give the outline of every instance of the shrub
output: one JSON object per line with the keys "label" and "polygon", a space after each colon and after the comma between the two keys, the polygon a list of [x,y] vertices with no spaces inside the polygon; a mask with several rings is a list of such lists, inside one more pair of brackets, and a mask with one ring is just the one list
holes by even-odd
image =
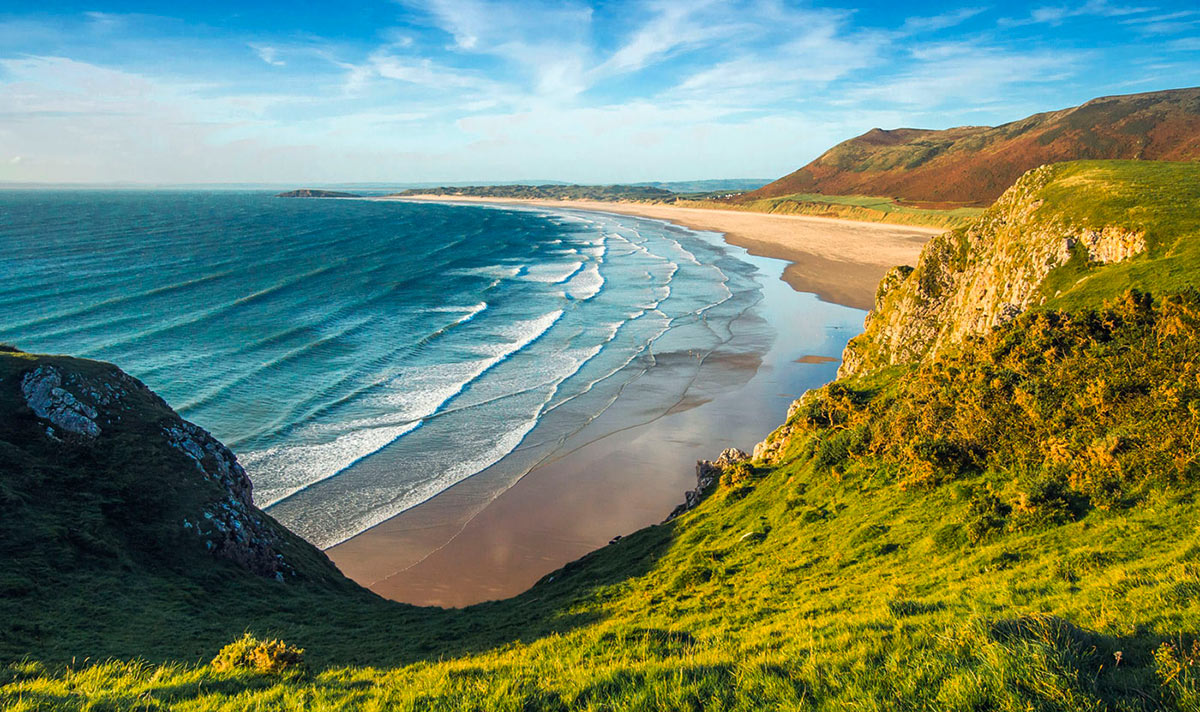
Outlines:
{"label": "shrub", "polygon": [[932,535],[933,542],[936,549],[941,552],[946,552],[956,550],[962,547],[968,540],[962,525],[951,523],[938,528]]}
{"label": "shrub", "polygon": [[743,461],[724,467],[720,479],[721,486],[729,488],[736,488],[749,483],[754,479],[754,470],[748,463]]}
{"label": "shrub", "polygon": [[971,448],[952,439],[941,437],[921,439],[911,445],[912,467],[912,476],[902,483],[905,487],[936,485],[952,480],[962,474],[978,470],[978,462]]}
{"label": "shrub", "polygon": [[991,490],[974,493],[968,503],[967,514],[964,524],[967,538],[972,544],[978,544],[993,533],[1002,530],[1005,526],[1011,508],[1005,503]]}
{"label": "shrub", "polygon": [[815,448],[814,463],[816,467],[827,470],[832,469],[844,463],[854,454],[861,454],[870,443],[870,430],[864,425],[857,426],[841,429],[820,436]]}
{"label": "shrub", "polygon": [[1070,489],[1064,478],[1053,476],[1042,476],[1026,479],[1022,484],[1013,519],[1011,523],[1014,529],[1023,530],[1059,525],[1078,519],[1087,509],[1087,499]]}
{"label": "shrub", "polygon": [[210,663],[211,667],[219,672],[246,670],[269,674],[277,674],[303,672],[306,668],[303,656],[304,650],[289,645],[279,640],[260,640],[247,633],[243,637],[225,646]]}

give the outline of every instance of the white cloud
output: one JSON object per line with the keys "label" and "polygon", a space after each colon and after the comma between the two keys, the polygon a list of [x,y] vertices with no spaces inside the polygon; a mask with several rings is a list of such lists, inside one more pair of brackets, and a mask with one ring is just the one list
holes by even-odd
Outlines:
{"label": "white cloud", "polygon": [[1058,25],[1069,19],[1088,16],[1109,18],[1130,16],[1153,11],[1154,7],[1113,5],[1106,0],[1089,0],[1085,4],[1071,6],[1063,5],[1038,7],[1031,11],[1030,15],[1024,19],[1009,19],[1001,22],[1002,26],[1016,26],[1028,24],[1043,24]]}
{"label": "white cloud", "polygon": [[599,76],[637,71],[682,49],[702,45],[719,38],[728,37],[741,29],[733,16],[712,17],[707,11],[714,7],[725,9],[727,5],[717,3],[713,0],[670,0],[650,5],[654,12],[652,18],[635,31],[620,48],[594,70]]}
{"label": "white cloud", "polygon": [[956,26],[990,9],[986,7],[966,7],[933,16],[908,18],[901,27],[902,34],[916,34],[941,30]]}
{"label": "white cloud", "polygon": [[905,72],[889,77],[880,77],[868,82],[860,82],[846,93],[847,98],[864,103],[881,102],[913,107],[939,107],[950,104],[967,105],[985,103],[992,98],[1010,94],[1014,85],[1056,82],[1069,77],[1086,58],[1085,54],[1063,51],[1014,52],[1000,48],[958,42],[929,44],[914,48],[911,52],[913,61]]}
{"label": "white cloud", "polygon": [[286,65],[286,62],[278,58],[278,51],[275,47],[263,45],[251,45],[251,47],[262,61],[270,65],[281,67]]}
{"label": "white cloud", "polygon": [[[492,0],[401,0],[404,21],[355,42],[300,35],[187,39],[193,54],[162,50],[164,56],[207,56],[212,66],[186,61],[150,66],[112,61],[118,40],[136,60],[156,43],[145,22],[106,16],[79,20],[106,33],[91,56],[70,32],[53,33],[31,21],[0,22],[0,45],[15,47],[26,38],[61,50],[0,56],[0,142],[8,156],[29,156],[19,168],[24,180],[246,181],[493,180],[535,176],[584,182],[784,174],[842,139],[876,126],[994,123],[1043,109],[1051,88],[1097,85],[1082,69],[1114,58],[1111,53],[1052,49],[1059,30],[1011,41],[982,27],[984,7],[964,8],[871,30],[860,12],[830,10],[779,0],[654,0],[593,11],[579,2]],[[1092,2],[1040,9],[1021,22],[1051,24],[1086,15],[1122,19],[1133,44],[1152,26],[1191,21],[1184,14]],[[1193,38],[1184,36],[1141,54],[1149,59],[1175,59],[1182,70],[1129,69],[1121,79],[1136,83],[1188,75],[1184,52],[1200,50]],[[949,30],[970,20],[976,35]],[[0,167],[15,176],[13,159],[0,158]]]}

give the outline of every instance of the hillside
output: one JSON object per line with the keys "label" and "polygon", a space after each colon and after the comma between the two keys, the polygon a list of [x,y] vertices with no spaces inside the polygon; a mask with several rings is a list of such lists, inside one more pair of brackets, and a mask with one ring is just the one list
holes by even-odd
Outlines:
{"label": "hillside", "polygon": [[885,196],[919,208],[957,208],[989,205],[1024,172],[1043,164],[1084,159],[1195,160],[1200,158],[1200,87],[1177,90],[1098,98],[1080,106],[1036,115],[996,127],[965,126],[940,131],[904,128],[892,130],[875,129],[839,144],[804,167],[736,200],[747,203],[796,194],[821,194],[835,196]]}
{"label": "hillside", "polygon": [[[58,594],[78,602],[40,624],[57,628],[6,646],[0,666],[0,708],[17,709],[756,710],[760,709],[1113,710],[1196,710],[1200,704],[1200,523],[1200,296],[1187,288],[1195,271],[1200,165],[1089,162],[1036,171],[956,239],[929,245],[915,272],[892,280],[873,319],[886,323],[909,282],[928,270],[954,294],[966,273],[975,281],[1030,280],[1025,292],[1052,290],[991,327],[972,316],[983,302],[950,300],[930,323],[972,319],[973,329],[937,348],[922,340],[902,358],[860,362],[853,375],[805,395],[749,461],[735,456],[698,468],[707,481],[695,507],[572,563],[516,598],[455,611],[420,609],[383,602],[337,584],[279,583],[197,550],[189,562],[212,572],[203,589],[136,566],[97,590],[98,576],[60,574]],[[31,439],[46,423],[17,404],[18,382],[45,357],[13,355],[0,386],[2,417],[19,423],[4,447],[76,486],[107,479]],[[206,663],[245,630],[300,646],[310,667],[292,672]],[[1070,259],[1043,275],[1015,256],[1037,253],[1060,228],[1077,238]],[[45,483],[31,488],[5,480],[7,502],[22,501],[12,528],[46,508]],[[36,614],[50,590],[6,592],[5,621]],[[129,635],[95,625],[140,596],[142,625]],[[999,235],[1009,262],[978,252],[991,248],[967,235]],[[1143,241],[1117,239],[1129,254],[1108,251],[1105,234],[1140,235]],[[6,571],[58,565],[31,558],[4,565]],[[1085,228],[1097,232],[1096,254],[1121,260],[1090,260]],[[161,473],[172,463],[193,467],[164,450]],[[106,453],[108,426],[90,448]],[[71,360],[71,368],[112,368]]]}

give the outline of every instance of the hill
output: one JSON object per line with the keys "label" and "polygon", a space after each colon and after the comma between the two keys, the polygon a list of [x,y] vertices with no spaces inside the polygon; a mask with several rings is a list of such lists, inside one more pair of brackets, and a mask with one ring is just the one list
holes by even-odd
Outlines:
{"label": "hill", "polygon": [[1022,174],[1042,164],[1085,159],[1192,160],[1200,158],[1200,88],[1097,98],[1078,107],[1038,114],[996,127],[967,126],[938,131],[906,128],[891,130],[875,129],[839,144],[799,170],[737,199],[746,203],[795,194],[886,196],[917,208],[981,207],[990,204]]}
{"label": "hill", "polygon": [[[929,301],[933,324],[972,324],[953,337],[918,330],[896,338],[914,345],[859,362],[846,377],[804,396],[750,459],[734,453],[699,467],[695,506],[572,563],[516,598],[455,611],[413,609],[329,585],[277,582],[197,550],[195,569],[216,571],[203,590],[136,567],[115,581],[137,594],[60,574],[58,595],[79,602],[42,621],[52,633],[8,645],[0,669],[0,706],[9,709],[266,709],[711,710],[807,709],[1070,710],[1195,710],[1200,704],[1200,517],[1200,296],[1194,291],[1200,164],[1084,162],[1035,171],[958,237],[929,244],[917,267],[886,281],[872,322],[890,323],[896,311]],[[31,444],[46,418],[20,410],[19,384],[45,357],[24,358],[0,384],[0,417],[25,423],[4,446],[42,468],[60,461],[53,447]],[[306,648],[308,672],[205,662],[245,630]],[[1011,309],[993,325],[974,316],[994,298],[963,285],[1027,281],[1020,294],[1045,294]],[[143,623],[134,635],[95,626],[141,595]],[[27,591],[1,597],[9,615],[34,615],[53,590]],[[4,502],[20,501],[13,529],[46,504],[18,478]],[[1064,237],[1073,240],[1070,257],[1043,273],[1029,265]],[[93,472],[65,459],[53,474],[89,488]],[[26,559],[3,569],[56,568],[54,561]],[[120,658],[109,662],[71,661],[71,655]],[[994,248],[969,236],[994,236]],[[106,447],[103,434],[84,449]]]}

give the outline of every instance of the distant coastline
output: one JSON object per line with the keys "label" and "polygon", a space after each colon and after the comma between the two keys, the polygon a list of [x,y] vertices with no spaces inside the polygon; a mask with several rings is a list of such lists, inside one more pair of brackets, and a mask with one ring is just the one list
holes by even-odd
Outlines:
{"label": "distant coastline", "polygon": [[284,198],[359,198],[364,196],[354,193],[328,190],[314,189],[298,189],[279,193],[275,197]]}
{"label": "distant coastline", "polygon": [[646,203],[571,200],[507,199],[421,194],[383,197],[378,199],[556,208],[623,214],[668,221],[690,229],[722,233],[728,243],[747,249],[753,255],[783,260],[789,263],[781,278],[798,291],[815,293],[824,301],[861,309],[871,309],[878,283],[887,270],[896,265],[913,264],[927,239],[946,231],[941,228],[858,221],[802,215],[783,215]]}

